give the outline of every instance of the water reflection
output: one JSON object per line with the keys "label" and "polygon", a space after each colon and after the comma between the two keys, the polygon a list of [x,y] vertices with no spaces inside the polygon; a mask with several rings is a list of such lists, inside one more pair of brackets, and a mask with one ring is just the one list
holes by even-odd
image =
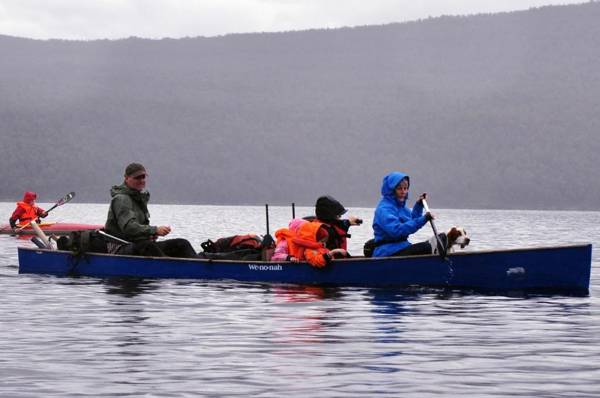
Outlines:
{"label": "water reflection", "polygon": [[286,310],[278,317],[277,322],[281,325],[277,334],[277,341],[286,344],[299,344],[330,343],[339,341],[340,337],[334,334],[334,330],[343,326],[346,322],[338,307],[338,301],[344,299],[344,294],[342,289],[334,287],[328,287],[305,285],[272,285],[269,290],[273,297],[274,303],[282,306]]}
{"label": "water reflection", "polygon": [[367,290],[367,298],[373,305],[372,312],[376,314],[391,315],[396,315],[405,313],[410,311],[409,307],[406,306],[406,302],[411,301],[416,301],[423,292],[422,289],[400,289],[378,288]]}
{"label": "water reflection", "polygon": [[106,287],[106,294],[112,294],[130,298],[137,296],[141,294],[157,290],[160,288],[160,284],[157,280],[153,280],[140,278],[108,278],[101,281]]}
{"label": "water reflection", "polygon": [[276,285],[271,288],[271,292],[275,294],[275,302],[310,302],[315,301],[341,298],[343,295],[340,288],[332,287],[327,287],[307,285]]}

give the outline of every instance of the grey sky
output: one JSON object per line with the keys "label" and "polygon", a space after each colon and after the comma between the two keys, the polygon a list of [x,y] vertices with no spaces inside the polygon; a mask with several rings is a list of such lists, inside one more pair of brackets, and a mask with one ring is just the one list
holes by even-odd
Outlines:
{"label": "grey sky", "polygon": [[0,34],[41,39],[55,38],[74,39],[113,39],[134,36],[147,38],[213,36],[231,33],[256,32],[267,32],[381,24],[407,21],[443,15],[459,15],[519,10],[546,5],[582,3],[581,0],[360,0],[0,0]]}

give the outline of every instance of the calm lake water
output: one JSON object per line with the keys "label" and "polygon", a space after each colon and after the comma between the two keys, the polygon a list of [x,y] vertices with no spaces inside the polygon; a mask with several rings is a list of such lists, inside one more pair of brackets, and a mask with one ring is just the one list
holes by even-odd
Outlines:
{"label": "calm lake water", "polygon": [[[323,288],[253,283],[209,282],[189,280],[157,280],[66,278],[18,274],[17,245],[32,245],[29,241],[0,235],[0,397],[162,396],[251,397],[364,397],[377,396],[432,397],[447,396],[600,397],[600,257],[600,212],[435,210],[439,231],[456,224],[466,228],[472,240],[470,250],[578,243],[594,243],[591,290],[588,298],[553,295],[503,296],[425,289]],[[265,233],[264,207],[237,207],[150,205],[153,224],[171,224],[173,237],[187,237],[198,250],[202,241],[239,233]],[[68,222],[104,223],[108,205],[70,203],[55,210],[48,220]],[[365,225],[351,228],[350,252],[359,255],[363,242],[371,236],[372,209],[351,208],[349,213],[365,219]],[[271,233],[291,219],[291,208],[271,207]],[[0,212],[7,220],[14,203],[0,203]],[[412,241],[426,239],[431,232],[426,226]],[[298,216],[311,214],[311,208],[296,208]]]}

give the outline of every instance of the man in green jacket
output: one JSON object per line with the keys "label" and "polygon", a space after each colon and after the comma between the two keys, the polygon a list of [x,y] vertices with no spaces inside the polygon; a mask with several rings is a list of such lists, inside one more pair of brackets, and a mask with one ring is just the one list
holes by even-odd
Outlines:
{"label": "man in green jacket", "polygon": [[151,256],[168,256],[173,257],[196,258],[197,254],[187,239],[171,239],[158,242],[155,238],[168,235],[171,231],[170,226],[151,226],[149,222],[150,215],[147,206],[151,194],[145,189],[147,174],[144,166],[139,163],[131,163],[126,167],[123,184],[112,187],[111,192],[112,197],[104,230],[109,234],[132,243],[124,244],[115,242],[107,244],[110,253]]}

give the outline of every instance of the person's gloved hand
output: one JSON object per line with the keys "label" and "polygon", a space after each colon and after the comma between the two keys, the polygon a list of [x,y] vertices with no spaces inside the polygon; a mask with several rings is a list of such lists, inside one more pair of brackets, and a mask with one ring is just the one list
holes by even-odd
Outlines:
{"label": "person's gloved hand", "polygon": [[48,216],[48,212],[47,211],[43,211],[45,212],[41,213],[40,217],[43,218],[47,217]]}
{"label": "person's gloved hand", "polygon": [[13,230],[16,229],[17,225],[16,226],[16,221],[11,218],[10,220],[9,218],[9,223],[11,227]]}
{"label": "person's gloved hand", "polygon": [[428,222],[436,218],[434,216],[431,212],[427,212],[425,215],[426,221]]}
{"label": "person's gloved hand", "polygon": [[341,248],[337,248],[330,251],[330,255],[334,258],[340,258],[347,257],[349,256],[347,251]]}
{"label": "person's gloved hand", "polygon": [[348,220],[351,226],[352,225],[358,225],[362,224],[363,220],[355,216],[350,216],[349,215]]}

